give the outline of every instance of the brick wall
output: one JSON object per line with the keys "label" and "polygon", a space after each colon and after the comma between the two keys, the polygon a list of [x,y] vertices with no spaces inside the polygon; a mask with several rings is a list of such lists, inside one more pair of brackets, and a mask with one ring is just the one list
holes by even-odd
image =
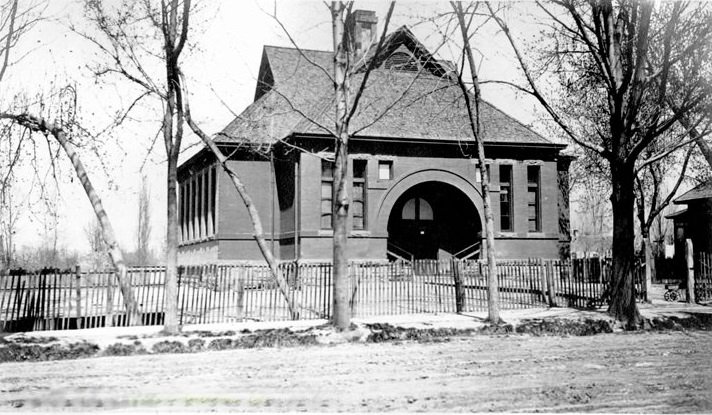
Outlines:
{"label": "brick wall", "polygon": [[[277,163],[274,171],[269,160],[230,161],[231,167],[237,171],[245,184],[261,216],[268,245],[275,247],[274,256],[284,260],[294,259],[298,250],[302,259],[330,259],[332,254],[332,231],[321,229],[321,158],[309,153],[299,153],[299,159],[288,158]],[[490,164],[492,206],[495,219],[497,256],[504,258],[558,257],[559,223],[559,202],[557,164],[552,156],[537,159],[538,154],[521,153],[516,157],[506,158],[494,153]],[[387,237],[386,223],[390,212],[378,212],[387,197],[393,186],[405,179],[417,176],[421,182],[447,174],[466,184],[479,200],[479,216],[483,218],[475,160],[463,158],[456,148],[439,154],[427,148],[395,146],[388,148],[356,144],[352,146],[352,157],[367,159],[367,195],[366,230],[352,232],[349,242],[349,258],[385,259]],[[259,261],[262,257],[252,236],[252,226],[245,207],[228,176],[219,170],[218,178],[217,213],[218,237],[217,260],[226,261],[240,259]],[[513,165],[513,196],[514,232],[502,233],[499,221],[499,182],[498,167],[501,162]],[[541,232],[529,233],[527,219],[527,167],[530,163],[540,165]],[[393,180],[378,180],[378,163],[380,159],[393,161]],[[194,258],[202,251],[195,247],[180,250]],[[211,244],[210,250],[203,251],[212,260],[214,249]],[[275,242],[271,239],[273,222]]]}

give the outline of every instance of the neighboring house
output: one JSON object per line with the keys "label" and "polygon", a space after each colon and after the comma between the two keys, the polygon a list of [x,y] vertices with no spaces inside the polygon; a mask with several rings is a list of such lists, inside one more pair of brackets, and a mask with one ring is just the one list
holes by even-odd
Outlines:
{"label": "neighboring house", "polygon": [[[388,35],[380,53],[375,53],[376,20],[374,12],[357,11],[351,23],[356,25],[365,46],[361,66],[373,59],[377,62],[352,123],[349,156],[350,207],[348,257],[355,260],[381,260],[400,258],[474,258],[482,256],[484,213],[476,155],[464,99],[449,62],[437,61],[405,26]],[[214,139],[230,159],[229,166],[239,174],[259,211],[268,243],[279,260],[330,260],[332,255],[332,165],[334,140],[327,130],[334,127],[334,90],[329,77],[333,67],[333,52],[264,46],[254,101]],[[553,143],[484,101],[481,108],[496,231],[497,256],[505,258],[556,257],[569,251],[569,211],[567,190],[569,158],[559,153],[565,146]],[[261,259],[247,212],[232,183],[206,148],[179,166],[181,242],[180,263],[211,263]],[[364,76],[360,73],[351,85],[355,88]]]}
{"label": "neighboring house", "polygon": [[676,268],[679,272],[684,272],[686,267],[685,262],[685,239],[691,239],[694,253],[704,252],[712,254],[712,180],[697,186],[675,199],[674,203],[680,205],[686,205],[686,208],[665,217],[674,221],[675,260]]}

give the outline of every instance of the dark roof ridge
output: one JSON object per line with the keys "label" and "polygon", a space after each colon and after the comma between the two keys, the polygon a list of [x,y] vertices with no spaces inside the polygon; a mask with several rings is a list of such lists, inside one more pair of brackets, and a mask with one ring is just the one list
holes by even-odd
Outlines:
{"label": "dark roof ridge", "polygon": [[265,45],[263,45],[263,49],[271,48],[280,49],[285,49],[299,51],[299,50],[304,51],[315,52],[324,53],[328,53],[333,54],[334,52],[330,50],[311,49],[309,48],[295,47],[294,45],[290,46]]}

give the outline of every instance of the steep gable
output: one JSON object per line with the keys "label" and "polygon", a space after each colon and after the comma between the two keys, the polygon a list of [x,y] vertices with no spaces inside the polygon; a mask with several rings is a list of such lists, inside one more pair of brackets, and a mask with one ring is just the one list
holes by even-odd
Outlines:
{"label": "steep gable", "polygon": [[378,51],[377,44],[373,44],[365,55],[365,58],[359,61],[358,71],[362,71],[366,69],[370,60],[375,60],[374,67],[388,69],[383,65],[388,62],[396,55],[402,55],[408,53],[416,61],[418,65],[426,70],[431,74],[435,76],[442,77],[448,76],[452,68],[448,65],[436,59],[406,26],[402,26],[385,37],[382,49]]}

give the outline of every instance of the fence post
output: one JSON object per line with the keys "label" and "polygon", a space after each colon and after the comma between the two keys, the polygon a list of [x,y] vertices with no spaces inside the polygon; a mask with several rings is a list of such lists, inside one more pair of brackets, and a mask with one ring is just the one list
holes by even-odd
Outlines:
{"label": "fence post", "polygon": [[[549,299],[549,303],[550,307],[557,307],[556,301],[555,290],[554,266],[554,261],[550,261],[548,265],[547,270],[547,283]],[[559,261],[559,266],[561,267],[563,261]]]}
{"label": "fence post", "polygon": [[451,261],[452,275],[453,275],[455,291],[456,312],[459,313],[463,312],[464,308],[464,293],[461,275],[460,274],[460,265],[459,261],[454,256]]}
{"label": "fence post", "polygon": [[540,275],[541,289],[540,294],[544,303],[547,303],[547,294],[548,287],[547,280],[546,263],[543,258],[539,258],[539,267]]}
{"label": "fence post", "polygon": [[81,270],[79,265],[76,265],[75,270],[76,289],[75,287],[76,295],[76,302],[77,324],[77,328],[83,328],[83,320],[81,316],[81,280],[80,282],[81,276]]}
{"label": "fence post", "polygon": [[115,272],[111,272],[107,278],[107,298],[105,323],[104,326],[112,327],[114,326],[113,311],[113,281],[116,276]]}
{"label": "fence post", "polygon": [[685,252],[686,256],[687,270],[687,303],[695,303],[695,299],[694,286],[695,282],[694,271],[694,256],[693,245],[691,239],[686,239]]}

